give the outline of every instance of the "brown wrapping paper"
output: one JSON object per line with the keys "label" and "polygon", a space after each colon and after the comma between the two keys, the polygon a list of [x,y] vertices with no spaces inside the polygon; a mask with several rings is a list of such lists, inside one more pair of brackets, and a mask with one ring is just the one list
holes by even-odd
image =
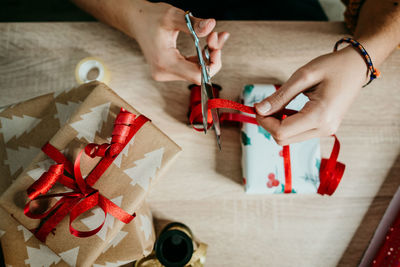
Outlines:
{"label": "brown wrapping paper", "polygon": [[[58,255],[51,250],[44,244],[37,240],[30,231],[23,226],[19,224],[4,210],[0,208],[0,218],[1,216],[0,228],[2,232],[1,243],[6,266],[11,266],[16,267],[20,266],[43,267],[47,267],[54,266],[58,267],[77,266],[75,260],[78,251],[74,250]],[[152,226],[149,226],[147,221],[135,220],[128,225],[124,226],[114,239],[110,241],[106,248],[102,252],[93,265],[95,267],[107,266],[108,267],[117,266],[134,261],[148,254],[152,249],[155,240],[155,236]],[[145,201],[140,209],[138,209],[137,214],[138,218],[148,218],[151,222],[152,218],[151,213]],[[150,232],[146,237],[146,230]]]}
{"label": "brown wrapping paper", "polygon": [[[90,265],[97,258],[95,266],[116,266],[143,256],[151,251],[154,239],[151,215],[146,207],[142,213],[137,209],[148,189],[155,179],[145,179],[132,182],[130,175],[143,171],[140,165],[145,166],[149,164],[152,154],[144,154],[154,151],[163,147],[163,154],[158,172],[164,169],[181,149],[151,124],[147,123],[140,131],[135,138],[144,142],[136,141],[129,145],[128,150],[121,153],[120,157],[100,179],[95,186],[107,197],[121,204],[122,208],[136,210],[138,216],[134,221],[125,226],[114,218],[111,230],[108,226],[102,234],[82,239],[72,236],[64,225],[68,219],[63,220],[57,227],[56,236],[49,236],[47,242],[59,256],[63,256],[73,265],[80,266]],[[0,184],[2,191],[9,185],[13,177],[22,172],[23,166],[18,166],[19,162],[10,162],[10,149],[22,152],[26,157],[25,151],[33,147],[39,149],[60,126],[60,122],[66,122],[71,112],[67,107],[78,108],[78,113],[74,115],[70,122],[52,139],[51,143],[61,149],[69,145],[69,157],[78,151],[78,147],[92,140],[85,140],[92,138],[97,142],[105,142],[110,135],[113,121],[121,106],[132,112],[138,114],[135,110],[117,96],[104,85],[97,83],[91,83],[61,94],[55,97],[51,94],[9,108],[0,113],[0,123],[9,125],[13,116],[28,120],[32,127],[16,133],[6,132],[0,127],[0,133],[4,136],[2,141],[0,137],[0,167],[7,179],[2,178]],[[21,204],[14,203],[20,196],[15,194],[25,190],[33,180],[29,173],[34,176],[45,168],[49,160],[41,153],[21,176],[2,199],[2,203],[6,206],[7,211],[14,214],[16,219],[28,227],[32,228],[38,223],[22,215]],[[0,218],[7,217],[7,220],[0,220],[0,235],[3,234],[2,243],[4,253],[7,264],[19,266],[21,259],[26,260],[33,266],[32,262],[27,258],[28,248],[16,254],[10,239],[20,243],[19,249],[25,246],[25,236],[28,231],[0,211]],[[125,190],[118,190],[114,185],[111,190],[106,192],[101,188],[107,187],[107,182],[102,180],[108,172],[117,174],[122,177],[114,184],[123,183]],[[93,218],[99,214],[93,213],[79,220],[75,227],[82,230],[88,230],[89,226],[95,227]],[[98,130],[95,135],[84,131],[91,126],[89,122],[82,123],[86,118],[97,119],[101,122],[94,126]],[[32,248],[40,249],[45,246],[34,238],[30,238]],[[104,113],[104,109],[110,109],[104,119],[91,109]],[[83,131],[75,131],[79,124],[84,125]],[[58,265],[62,266],[64,257],[59,257]],[[78,103],[91,93],[80,107]],[[157,170],[147,171],[149,177]],[[114,242],[111,246],[109,242],[115,235]],[[31,118],[40,119],[39,123]],[[54,257],[53,264],[58,260]],[[56,242],[61,238],[63,242]],[[26,163],[31,159],[25,159]],[[123,227],[122,231],[117,230]]]}

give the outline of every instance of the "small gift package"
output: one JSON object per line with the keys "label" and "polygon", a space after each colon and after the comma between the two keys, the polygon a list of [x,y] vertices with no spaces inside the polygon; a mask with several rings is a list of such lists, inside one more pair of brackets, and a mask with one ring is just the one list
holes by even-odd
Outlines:
{"label": "small gift package", "polygon": [[[137,259],[151,252],[155,238],[150,210],[143,201],[146,194],[161,171],[165,170],[181,150],[177,145],[150,122],[103,84],[94,82],[57,95],[50,94],[12,106],[0,112],[0,166],[3,176],[1,180],[1,193],[8,187],[0,200],[1,209],[0,234],[6,263],[15,266],[26,264],[33,266],[49,266],[53,264],[63,266],[117,266]],[[43,152],[39,148],[48,141]],[[9,186],[15,176],[19,177]],[[33,235],[44,242],[40,243]],[[32,158],[32,162],[25,167]]]}
{"label": "small gift package", "polygon": [[[282,147],[277,144],[269,132],[259,125],[252,123],[243,123],[241,132],[242,150],[242,159],[243,181],[247,193],[254,194],[291,193],[323,193],[331,194],[335,190],[338,183],[344,170],[344,165],[336,161],[335,155],[328,160],[321,159],[320,152],[320,140],[316,138]],[[243,101],[246,106],[253,106],[278,90],[280,86],[272,85],[246,85],[243,92]],[[286,106],[286,110],[293,111],[299,111],[309,99],[301,93]],[[324,174],[320,180],[320,168],[322,164],[325,171],[326,166],[333,170],[333,176]],[[335,147],[334,151],[338,150],[339,142],[335,139]],[[335,179],[337,183],[331,182]],[[324,182],[321,187],[321,181]]]}

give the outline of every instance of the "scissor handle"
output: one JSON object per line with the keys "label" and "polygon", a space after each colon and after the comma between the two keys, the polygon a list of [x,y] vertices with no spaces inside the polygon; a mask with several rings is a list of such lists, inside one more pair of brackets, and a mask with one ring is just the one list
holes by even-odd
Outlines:
{"label": "scissor handle", "polygon": [[[202,78],[204,81],[204,83],[210,83],[210,76],[208,72],[206,64],[203,57],[202,50],[200,46],[200,42],[198,37],[193,28],[192,23],[190,19],[190,16],[192,16],[191,12],[187,11],[185,14],[185,18],[187,26],[194,40],[197,54],[202,73]],[[209,62],[209,56],[208,45],[207,48],[207,53],[206,57]]]}

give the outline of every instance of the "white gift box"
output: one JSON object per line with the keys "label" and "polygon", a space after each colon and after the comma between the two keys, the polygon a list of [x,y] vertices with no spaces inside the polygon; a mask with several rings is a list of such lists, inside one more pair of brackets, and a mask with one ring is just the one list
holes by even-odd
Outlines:
{"label": "white gift box", "polygon": [[[261,194],[284,193],[285,178],[285,174],[282,150],[282,146],[278,145],[270,134],[265,129],[258,125],[247,123],[243,123],[241,135],[242,142],[242,160],[243,182],[245,186],[246,193],[253,194]],[[292,179],[292,193],[316,193],[320,184],[319,173],[321,159],[320,150],[320,142],[319,137],[290,145],[290,156]],[[252,106],[275,92],[278,87],[271,85],[246,85],[244,89],[242,97],[245,105]],[[300,94],[285,107],[288,109],[299,110],[304,106],[308,99],[305,95]]]}

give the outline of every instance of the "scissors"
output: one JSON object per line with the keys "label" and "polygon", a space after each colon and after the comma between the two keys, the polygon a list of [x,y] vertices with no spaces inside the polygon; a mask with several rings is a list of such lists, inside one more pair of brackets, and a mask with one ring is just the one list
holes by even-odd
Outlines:
{"label": "scissors", "polygon": [[[205,134],[207,131],[208,108],[207,101],[210,99],[214,99],[215,97],[211,80],[209,73],[209,69],[208,65],[210,61],[210,58],[208,46],[205,47],[204,52],[207,62],[207,64],[203,57],[202,49],[200,48],[200,44],[199,39],[192,26],[190,18],[193,15],[188,10],[185,14],[185,18],[187,26],[194,40],[197,54],[199,62],[201,69],[201,106],[204,132]],[[220,122],[219,115],[217,109],[212,109],[211,111],[213,126],[216,136],[218,147],[221,151],[221,137]]]}

